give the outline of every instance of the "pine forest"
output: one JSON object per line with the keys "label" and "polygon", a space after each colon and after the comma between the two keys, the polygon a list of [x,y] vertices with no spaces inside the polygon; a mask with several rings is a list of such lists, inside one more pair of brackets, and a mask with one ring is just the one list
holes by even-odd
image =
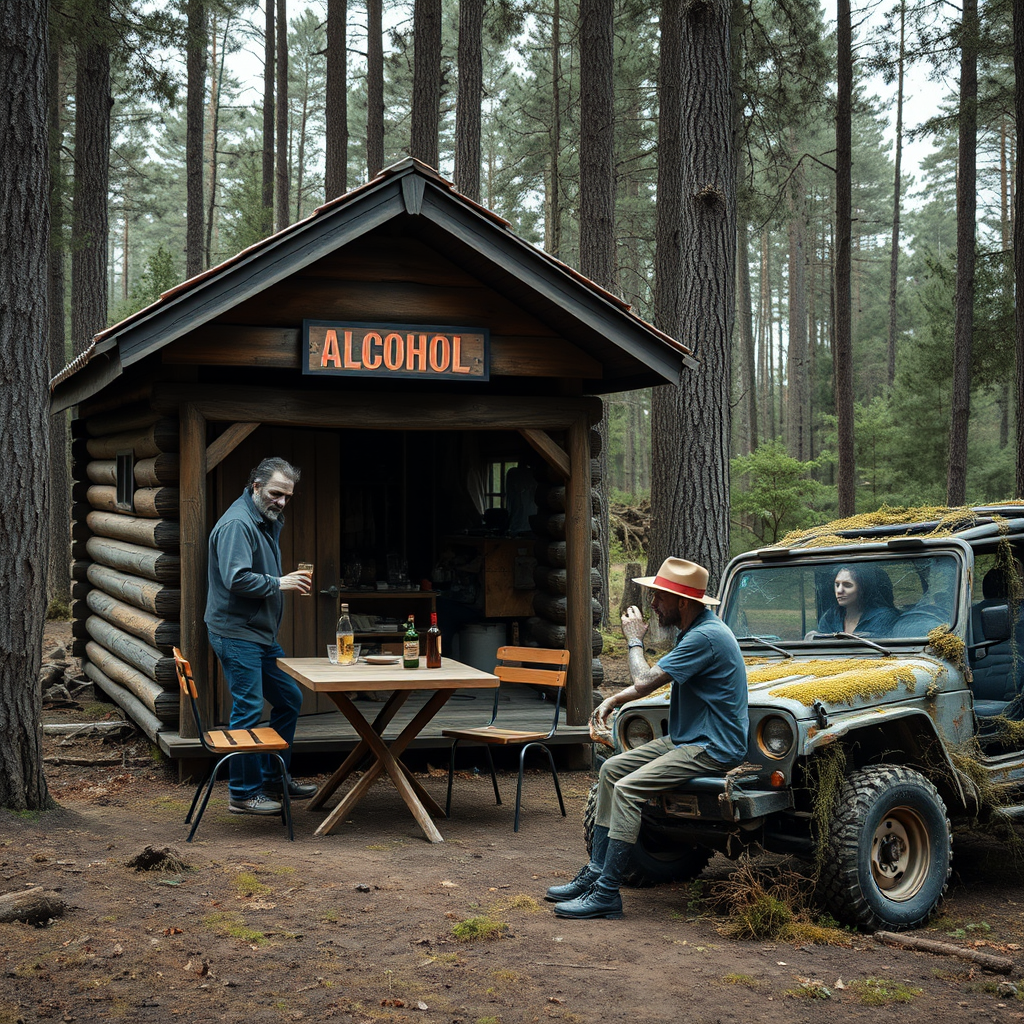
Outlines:
{"label": "pine forest", "polygon": [[[166,289],[238,252],[410,154],[436,167],[463,193],[510,221],[514,231],[630,302],[644,318],[691,346],[702,365],[681,386],[612,396],[605,405],[610,499],[628,507],[652,501],[652,560],[685,542],[719,570],[728,552],[660,523],[684,515],[693,498],[666,495],[665,476],[692,479],[721,518],[707,527],[734,551],[774,541],[791,529],[882,506],[982,503],[1008,499],[1022,490],[1014,248],[1018,187],[1014,29],[1021,5],[998,0],[952,6],[900,0],[884,5],[822,7],[810,0],[664,0],[656,6],[632,0],[267,0],[263,5],[237,0],[51,0],[49,53],[51,374],[84,348],[97,331],[150,303]],[[705,244],[716,230],[699,213],[721,204],[726,247]],[[707,176],[703,192],[682,196],[694,174]]]}

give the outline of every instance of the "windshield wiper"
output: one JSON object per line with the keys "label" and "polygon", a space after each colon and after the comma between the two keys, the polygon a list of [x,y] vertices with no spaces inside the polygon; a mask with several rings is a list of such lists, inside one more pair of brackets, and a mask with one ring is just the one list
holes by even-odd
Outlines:
{"label": "windshield wiper", "polygon": [[853,633],[845,632],[838,632],[829,634],[820,634],[818,635],[830,636],[837,639],[849,639],[858,641],[880,652],[888,657],[893,656],[891,651],[869,639]]}
{"label": "windshield wiper", "polygon": [[746,641],[754,641],[770,648],[781,654],[787,658],[794,658],[793,653],[763,637],[755,636],[745,636],[738,639],[741,644]]}

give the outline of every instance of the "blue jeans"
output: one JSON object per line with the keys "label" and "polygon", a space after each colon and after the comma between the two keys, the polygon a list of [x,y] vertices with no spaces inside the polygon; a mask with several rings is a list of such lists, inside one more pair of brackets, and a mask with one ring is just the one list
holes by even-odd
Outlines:
{"label": "blue jeans", "polygon": [[[290,748],[293,742],[302,696],[300,686],[276,666],[276,659],[286,655],[278,643],[265,645],[209,633],[209,640],[221,664],[232,699],[229,728],[254,728],[260,724],[265,700],[271,704],[270,724],[289,745],[289,749],[281,753],[286,765],[290,764]],[[280,789],[281,785],[280,766],[275,757],[254,754],[233,757],[229,765],[230,777],[229,792],[232,799],[245,800],[261,792],[267,786]]]}

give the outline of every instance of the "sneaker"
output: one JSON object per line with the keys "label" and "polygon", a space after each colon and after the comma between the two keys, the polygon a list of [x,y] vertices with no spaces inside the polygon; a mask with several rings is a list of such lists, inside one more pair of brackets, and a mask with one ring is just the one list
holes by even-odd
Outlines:
{"label": "sneaker", "polygon": [[282,803],[262,793],[258,793],[246,799],[229,798],[229,812],[239,814],[266,815],[278,815],[282,813]]}
{"label": "sneaker", "polygon": [[[299,800],[308,799],[315,795],[318,789],[317,784],[302,784],[290,779],[288,791],[290,800]],[[277,785],[270,785],[265,788],[264,792],[273,798],[279,800],[283,797],[283,792],[279,780]]]}

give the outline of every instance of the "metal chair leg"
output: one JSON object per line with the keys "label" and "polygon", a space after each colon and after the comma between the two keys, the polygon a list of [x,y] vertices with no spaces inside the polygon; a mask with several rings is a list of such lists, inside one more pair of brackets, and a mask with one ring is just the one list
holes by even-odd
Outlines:
{"label": "metal chair leg", "polygon": [[211,772],[204,796],[199,806],[197,814],[188,837],[186,841],[191,843],[207,806],[217,777],[222,767],[235,755],[230,754],[218,761]]}
{"label": "metal chair leg", "polygon": [[201,778],[195,790],[191,805],[185,820],[184,824],[190,824],[192,820],[192,816],[199,801],[200,796],[204,788],[207,784],[216,766],[216,764],[213,769]]}
{"label": "metal chair leg", "polygon": [[494,764],[490,746],[485,743],[484,748],[488,760],[491,778],[497,805],[501,805],[502,803],[498,786]]}
{"label": "metal chair leg", "polygon": [[282,774],[282,821],[287,827],[289,840],[294,842],[294,836],[291,813],[289,791],[291,778],[284,761],[283,757],[280,753],[274,752],[281,766]]}
{"label": "metal chair leg", "polygon": [[529,748],[535,746],[544,750],[547,755],[562,816],[566,818],[566,811],[552,752],[546,744],[538,742],[532,742],[524,745],[521,751],[517,788],[516,807],[514,821],[514,832],[518,832],[519,827],[521,803],[521,794],[523,782],[525,755]]}

